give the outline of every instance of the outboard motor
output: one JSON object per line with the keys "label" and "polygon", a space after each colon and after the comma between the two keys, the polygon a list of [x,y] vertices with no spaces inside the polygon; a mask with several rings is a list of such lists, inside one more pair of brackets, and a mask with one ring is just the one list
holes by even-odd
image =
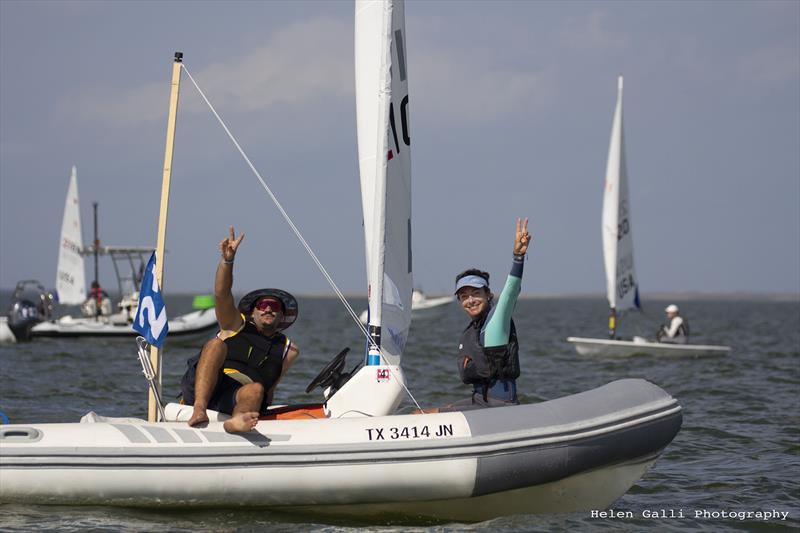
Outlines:
{"label": "outboard motor", "polygon": [[29,300],[20,300],[13,303],[9,312],[8,319],[8,325],[18,341],[29,341],[31,338],[31,328],[36,324],[43,320],[37,306]]}
{"label": "outboard motor", "polygon": [[[31,329],[35,324],[47,320],[52,316],[54,300],[52,294],[46,291],[43,285],[36,280],[23,280],[18,283],[11,297],[12,301],[8,314],[8,326],[18,341],[29,341],[31,337]],[[38,300],[35,304],[31,299]]]}

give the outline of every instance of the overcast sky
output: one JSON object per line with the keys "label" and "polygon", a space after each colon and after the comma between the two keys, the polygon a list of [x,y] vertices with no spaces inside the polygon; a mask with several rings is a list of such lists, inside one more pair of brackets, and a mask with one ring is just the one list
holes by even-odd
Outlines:
{"label": "overcast sky", "polygon": [[[605,287],[600,232],[602,190],[618,73],[625,76],[625,128],[635,259],[643,300],[656,291],[800,293],[800,2],[461,2],[409,1],[406,10],[412,151],[414,263],[416,284],[431,293],[450,291],[455,273],[474,265],[489,270],[499,287],[510,266],[515,216],[529,216],[533,242],[523,284],[523,294],[603,293]],[[105,245],[155,245],[173,52],[182,50],[188,67],[338,284],[347,293],[364,295],[366,286],[355,127],[352,2],[58,2],[0,0],[0,288],[11,288],[19,278],[37,278],[54,287],[60,225],[71,165],[77,165],[85,243],[92,239],[92,201],[100,202],[100,239]],[[184,75],[178,121],[167,241],[166,292],[210,292],[220,241],[231,224],[246,234],[236,263],[235,292],[273,285],[301,294],[331,294],[331,290]],[[112,265],[103,262],[100,282],[113,286]]]}

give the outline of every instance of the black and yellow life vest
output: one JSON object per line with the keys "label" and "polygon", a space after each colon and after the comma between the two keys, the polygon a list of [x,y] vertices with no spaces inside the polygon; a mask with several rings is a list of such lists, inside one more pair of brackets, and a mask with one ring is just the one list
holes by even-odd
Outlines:
{"label": "black and yellow life vest", "polygon": [[243,384],[247,384],[255,382],[262,384],[266,392],[280,379],[284,360],[291,345],[290,339],[278,331],[269,337],[263,336],[252,322],[245,321],[244,326],[237,332],[222,340],[227,345],[227,356],[223,365],[223,371],[225,375]]}

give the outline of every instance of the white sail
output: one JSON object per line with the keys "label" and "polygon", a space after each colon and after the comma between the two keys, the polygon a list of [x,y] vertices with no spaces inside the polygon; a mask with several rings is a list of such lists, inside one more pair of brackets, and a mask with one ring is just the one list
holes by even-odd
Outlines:
{"label": "white sail", "polygon": [[[355,10],[355,59],[358,150],[365,235],[369,308],[369,330],[385,357],[383,364],[398,365],[406,342],[411,319],[411,298],[413,286],[411,256],[411,189],[408,87],[406,66],[404,1],[357,0]],[[379,364],[377,356],[371,352],[369,364]]]}
{"label": "white sail", "polygon": [[629,195],[624,145],[622,96],[623,92],[623,79],[621,75],[618,80],[618,95],[612,127],[605,181],[602,221],[603,250],[607,284],[607,294],[610,307],[619,311],[640,307],[637,281],[634,268]]}
{"label": "white sail", "polygon": [[73,165],[65,204],[59,246],[59,252],[56,281],[56,290],[60,304],[75,305],[82,303],[86,296],[84,261],[80,253],[82,249],[82,236],[80,216],[80,208],[77,185],[76,168]]}

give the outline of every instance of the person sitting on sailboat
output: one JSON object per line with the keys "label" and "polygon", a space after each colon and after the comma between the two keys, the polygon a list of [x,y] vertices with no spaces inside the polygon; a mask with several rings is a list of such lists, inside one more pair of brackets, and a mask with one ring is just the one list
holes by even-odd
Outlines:
{"label": "person sitting on sailboat", "polygon": [[689,339],[689,327],[688,323],[684,318],[680,316],[680,312],[677,305],[671,304],[664,309],[667,315],[667,322],[661,327],[657,333],[657,340],[662,343],[687,344]]}
{"label": "person sitting on sailboat", "polygon": [[298,357],[300,349],[281,332],[296,321],[298,308],[296,299],[288,292],[277,289],[260,289],[246,294],[236,307],[232,294],[234,257],[245,234],[236,238],[232,225],[229,236],[220,242],[221,259],[215,273],[215,309],[220,329],[216,337],[207,342],[199,355],[191,358],[181,384],[183,401],[194,406],[193,413],[188,423],[192,427],[208,422],[207,408],[233,416],[223,424],[226,431],[234,433],[250,431],[256,426],[260,412],[265,410],[272,401],[276,386]]}
{"label": "person sitting on sailboat", "polygon": [[455,292],[457,299],[471,320],[460,338],[458,359],[459,373],[463,383],[474,386],[471,397],[440,408],[425,409],[424,412],[448,412],[519,404],[516,388],[516,379],[520,374],[517,337],[512,315],[521,289],[524,261],[531,238],[527,230],[528,218],[516,220],[516,230],[511,271],[496,304],[489,286],[489,273],[476,269],[469,269],[456,276]]}
{"label": "person sitting on sailboat", "polygon": [[105,290],[100,285],[97,280],[91,282],[91,287],[87,298],[81,306],[82,312],[86,317],[108,316],[112,314],[112,309],[111,300]]}

